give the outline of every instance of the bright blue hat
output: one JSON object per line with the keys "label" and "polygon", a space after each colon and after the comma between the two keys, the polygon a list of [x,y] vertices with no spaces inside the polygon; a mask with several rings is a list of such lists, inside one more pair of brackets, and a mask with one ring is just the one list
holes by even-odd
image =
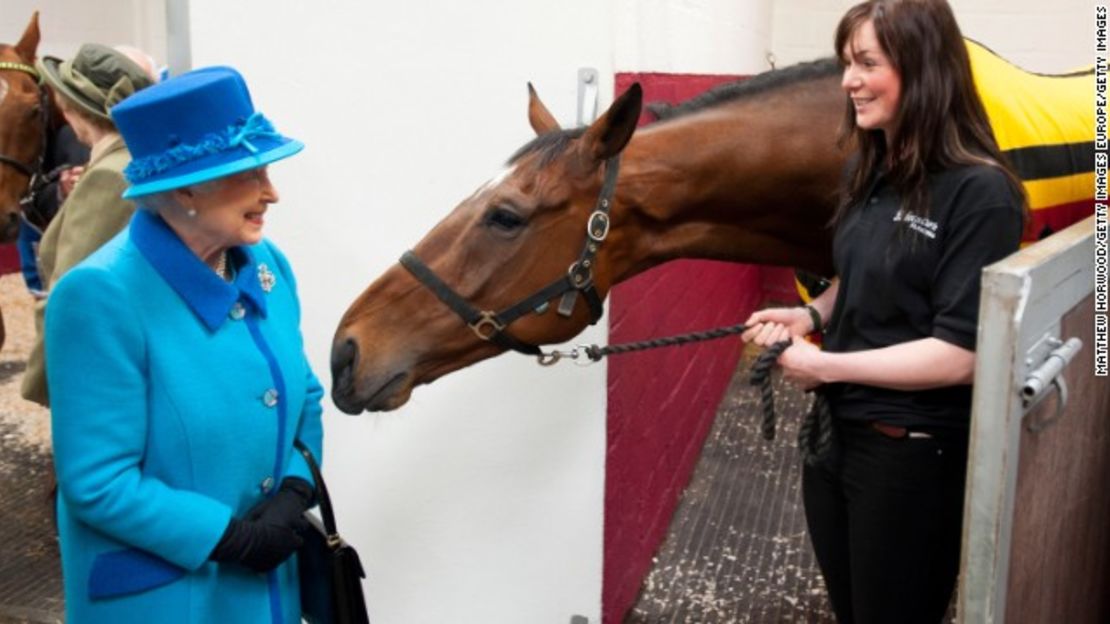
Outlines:
{"label": "bright blue hat", "polygon": [[304,148],[303,142],[280,135],[262,114],[255,111],[245,81],[237,71],[229,67],[211,67],[191,71],[140,91],[111,109],[110,113],[133,158],[123,172],[131,185],[123,194],[123,198],[133,198],[201,183],[265,165],[292,155]]}

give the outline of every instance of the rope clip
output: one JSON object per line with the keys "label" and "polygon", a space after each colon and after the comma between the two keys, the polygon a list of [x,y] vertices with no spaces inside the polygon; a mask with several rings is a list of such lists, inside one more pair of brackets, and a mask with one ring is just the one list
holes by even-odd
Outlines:
{"label": "rope clip", "polygon": [[580,344],[575,347],[567,351],[554,350],[542,353],[536,357],[539,365],[547,367],[552,366],[563,359],[574,361],[576,365],[583,367],[590,366],[600,360],[595,360],[588,357],[583,358],[582,356],[588,353],[589,345]]}

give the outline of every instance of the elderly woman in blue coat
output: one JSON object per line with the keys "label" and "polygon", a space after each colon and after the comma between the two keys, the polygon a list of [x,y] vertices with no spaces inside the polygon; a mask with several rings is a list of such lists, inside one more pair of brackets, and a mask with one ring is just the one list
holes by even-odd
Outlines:
{"label": "elderly woman in blue coat", "polygon": [[306,525],[302,514],[313,502],[312,476],[293,443],[299,439],[319,457],[322,445],[320,386],[304,356],[295,281],[284,255],[261,235],[266,212],[279,197],[268,176],[267,164],[297,153],[304,145],[281,135],[253,106],[243,78],[231,68],[219,67],[193,71],[143,91],[111,110],[133,158],[125,173],[131,187],[123,194],[140,205],[127,229],[71,271],[54,288],[46,314],[47,371],[53,400],[53,439],[59,488],[58,511],[67,618],[71,624],[90,622],[287,623],[301,621],[295,553]]}

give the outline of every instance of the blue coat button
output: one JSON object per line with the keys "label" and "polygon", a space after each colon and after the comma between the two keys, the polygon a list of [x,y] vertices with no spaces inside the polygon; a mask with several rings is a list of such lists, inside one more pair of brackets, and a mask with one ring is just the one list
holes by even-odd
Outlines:
{"label": "blue coat button", "polygon": [[233,320],[241,320],[245,317],[246,313],[245,308],[241,302],[236,302],[232,307],[229,313],[229,317]]}
{"label": "blue coat button", "polygon": [[265,406],[271,408],[277,405],[278,401],[278,392],[274,389],[269,389],[263,394],[262,401]]}
{"label": "blue coat button", "polygon": [[273,489],[274,485],[274,481],[273,477],[267,476],[260,484],[260,489],[263,494],[269,494]]}

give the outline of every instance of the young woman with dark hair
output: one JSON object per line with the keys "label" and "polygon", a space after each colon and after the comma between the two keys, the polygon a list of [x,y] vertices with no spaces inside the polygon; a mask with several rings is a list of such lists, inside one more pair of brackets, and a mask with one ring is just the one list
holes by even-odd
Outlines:
{"label": "young woman with dark hair", "polygon": [[[835,221],[834,258],[838,276],[827,291],[804,308],[769,309],[753,314],[745,339],[765,346],[781,340],[794,340],[779,360],[785,376],[807,388],[819,388],[831,408],[835,443],[829,452],[803,470],[803,495],[811,540],[839,622],[939,623],[946,612],[958,572],[981,269],[1019,249],[1026,206],[1020,183],[1004,162],[975,89],[964,41],[950,7],[942,0],[869,0],[850,9],[837,27],[835,46],[842,63],[846,108],[842,139],[855,147]],[[823,351],[801,338],[826,326]]]}

